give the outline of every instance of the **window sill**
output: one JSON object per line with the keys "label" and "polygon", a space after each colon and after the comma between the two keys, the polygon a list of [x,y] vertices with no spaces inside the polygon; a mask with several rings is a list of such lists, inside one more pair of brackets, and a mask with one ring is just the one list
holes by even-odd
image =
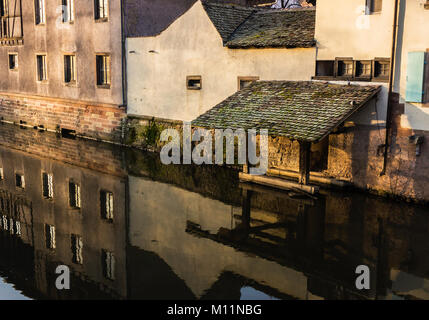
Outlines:
{"label": "window sill", "polygon": [[16,68],[17,69],[10,69],[8,70],[12,72],[16,72],[20,71]]}
{"label": "window sill", "polygon": [[110,84],[106,84],[104,85],[97,85],[97,88],[100,89],[110,89],[111,88]]}
{"label": "window sill", "polygon": [[65,82],[62,84],[66,87],[77,87],[77,83],[75,82]]}
{"label": "window sill", "polygon": [[187,90],[202,90],[202,88],[201,88],[187,87]]}
{"label": "window sill", "polygon": [[388,82],[389,80],[390,79],[381,78],[361,77],[343,77],[325,76],[313,76],[312,79],[315,80],[337,81],[346,81],[365,82]]}
{"label": "window sill", "polygon": [[96,22],[94,23],[99,23],[108,22],[109,20],[107,17],[105,18],[100,18],[93,20]]}
{"label": "window sill", "polygon": [[37,80],[36,82],[39,84],[46,84],[44,85],[49,84],[49,81],[47,80]]}

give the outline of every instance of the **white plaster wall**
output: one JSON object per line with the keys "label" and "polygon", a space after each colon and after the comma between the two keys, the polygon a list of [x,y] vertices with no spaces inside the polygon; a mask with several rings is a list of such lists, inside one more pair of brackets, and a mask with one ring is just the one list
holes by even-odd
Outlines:
{"label": "white plaster wall", "polygon": [[397,81],[395,85],[395,91],[400,93],[401,97],[401,102],[405,104],[404,113],[401,118],[401,127],[410,128],[416,130],[429,130],[429,104],[409,103],[405,103],[405,98],[407,75],[408,53],[415,51],[426,51],[429,47],[429,38],[426,31],[429,30],[429,10],[423,8],[425,0],[409,0],[404,2],[405,5],[402,10],[404,10],[403,30],[403,34],[399,43],[401,51],[397,58],[397,62],[400,69],[396,76]]}
{"label": "white plaster wall", "polygon": [[315,35],[318,45],[317,60],[332,60],[338,57],[351,57],[357,60],[373,59],[376,57],[390,57],[391,53],[392,26],[393,22],[394,4],[394,0],[387,0],[383,1],[382,13],[367,15],[365,13],[365,6],[366,0],[318,0],[316,14],[316,31]]}
{"label": "white plaster wall", "polygon": [[[221,38],[202,6],[199,0],[193,7],[157,37],[127,38],[128,80],[128,113],[149,116],[178,120],[192,120],[237,91],[237,76],[258,76],[262,80],[310,80],[314,74],[316,49],[312,48],[302,49],[245,49],[233,50],[223,47]],[[202,75],[202,90],[186,90],[186,79],[187,75]]]}

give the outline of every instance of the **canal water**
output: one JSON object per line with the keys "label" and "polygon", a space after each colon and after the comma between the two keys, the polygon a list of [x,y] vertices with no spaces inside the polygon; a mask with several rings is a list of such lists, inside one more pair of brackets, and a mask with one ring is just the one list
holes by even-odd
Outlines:
{"label": "canal water", "polygon": [[[237,300],[268,299],[429,299],[429,214],[427,208],[393,201],[353,192],[323,190],[317,197],[310,197],[294,192],[284,192],[239,182],[237,170],[222,167],[185,165],[165,166],[160,163],[158,155],[90,141],[63,138],[54,134],[7,125],[0,125],[0,299],[230,299]],[[369,269],[369,289],[359,290],[356,286],[356,267],[365,264]],[[70,290],[60,290],[56,287],[58,266],[67,266],[70,271]]]}

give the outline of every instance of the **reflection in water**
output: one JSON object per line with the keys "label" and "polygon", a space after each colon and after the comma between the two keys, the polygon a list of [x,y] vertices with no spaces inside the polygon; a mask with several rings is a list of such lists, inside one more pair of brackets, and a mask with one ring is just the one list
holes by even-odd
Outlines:
{"label": "reflection in water", "polygon": [[[429,270],[428,239],[429,219],[425,208],[394,202],[357,193],[331,192],[326,191],[316,198],[292,192],[283,192],[238,182],[237,172],[229,168],[200,166],[163,166],[155,155],[88,141],[62,139],[50,134],[3,125],[0,129],[0,275],[8,280],[6,284],[0,277],[0,299],[14,299],[23,296],[38,299],[313,299],[429,299]],[[57,291],[55,268],[63,263],[71,268],[71,290]],[[360,291],[355,288],[356,267],[362,264],[369,266],[371,273],[371,289]]]}

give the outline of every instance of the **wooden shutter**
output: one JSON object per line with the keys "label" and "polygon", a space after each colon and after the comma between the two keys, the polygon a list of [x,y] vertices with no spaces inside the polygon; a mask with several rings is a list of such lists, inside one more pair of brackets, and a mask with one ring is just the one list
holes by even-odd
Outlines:
{"label": "wooden shutter", "polygon": [[406,83],[406,102],[413,102],[422,103],[423,99],[424,91],[423,92],[424,78],[425,62],[426,52],[410,52],[408,55],[407,76]]}

